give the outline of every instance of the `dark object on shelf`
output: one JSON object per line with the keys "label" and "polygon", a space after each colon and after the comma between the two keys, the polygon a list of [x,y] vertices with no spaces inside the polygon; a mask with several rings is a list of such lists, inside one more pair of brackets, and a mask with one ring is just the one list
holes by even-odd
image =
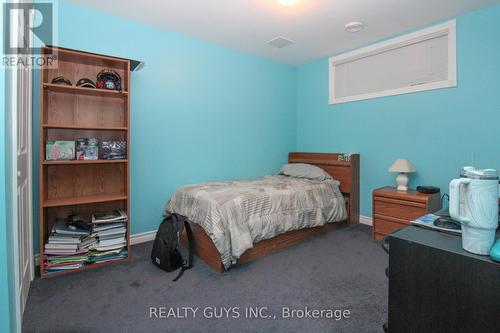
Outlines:
{"label": "dark object on shelf", "polygon": [[417,191],[421,193],[428,194],[438,193],[440,192],[440,188],[432,186],[417,186]]}
{"label": "dark object on shelf", "polygon": [[[193,261],[194,241],[192,232],[188,221],[183,217],[177,214],[170,214],[164,218],[159,228],[155,238],[151,254],[152,262],[161,269],[168,272],[171,272],[181,268],[181,269],[176,278],[172,279],[175,282],[183,275],[184,271],[193,267]],[[183,228],[185,228],[188,239],[188,246],[189,250],[188,261],[186,264],[179,250],[179,241]]]}
{"label": "dark object on shelf", "polygon": [[439,218],[433,222],[434,225],[438,227],[448,229],[459,230],[462,228],[461,227],[460,223],[447,217],[441,217]]}
{"label": "dark object on shelf", "polygon": [[51,83],[54,84],[58,84],[72,86],[72,85],[71,81],[63,76],[58,76],[53,79],[52,79]]}
{"label": "dark object on shelf", "polygon": [[82,78],[77,82],[76,86],[78,87],[95,88],[97,88],[96,87],[95,83],[91,80],[87,78]]}
{"label": "dark object on shelf", "polygon": [[485,332],[498,332],[498,314],[500,310],[500,303],[498,299],[500,292],[500,265],[494,262],[487,256],[476,255],[462,250],[462,237],[411,226],[396,232],[389,236],[390,251],[389,258],[389,332],[425,333],[452,332],[456,333]]}
{"label": "dark object on shelf", "polygon": [[103,89],[113,90],[117,90],[121,91],[122,89],[122,81],[120,75],[116,72],[112,70],[103,70],[98,73],[97,78],[97,87]]}
{"label": "dark object on shelf", "polygon": [[101,146],[102,148],[102,152],[104,160],[105,159],[125,159],[126,157],[127,144],[126,141],[103,141]]}
{"label": "dark object on shelf", "polygon": [[88,222],[82,216],[73,214],[71,215],[69,215],[67,220],[69,225],[78,228],[86,230],[90,230],[90,226]]}

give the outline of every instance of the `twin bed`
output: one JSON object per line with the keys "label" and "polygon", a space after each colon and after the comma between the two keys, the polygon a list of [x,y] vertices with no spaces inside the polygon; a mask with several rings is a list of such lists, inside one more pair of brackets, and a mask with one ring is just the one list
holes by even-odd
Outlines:
{"label": "twin bed", "polygon": [[[289,156],[289,162],[293,168],[307,164],[319,167],[324,176],[306,178],[301,176],[273,175],[251,180],[216,182],[184,186],[174,193],[165,207],[165,214],[176,213],[186,217],[192,226],[196,255],[216,271],[221,272],[233,266],[242,264],[276,250],[284,248],[319,234],[330,231],[342,225],[359,222],[359,154],[298,153],[293,151]],[[186,245],[186,238],[183,234],[182,242]]]}

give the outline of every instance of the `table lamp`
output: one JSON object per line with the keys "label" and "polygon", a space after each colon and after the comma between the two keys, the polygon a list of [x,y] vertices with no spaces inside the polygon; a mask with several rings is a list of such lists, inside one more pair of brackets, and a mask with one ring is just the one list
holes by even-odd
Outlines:
{"label": "table lamp", "polygon": [[388,171],[391,172],[395,172],[400,173],[396,176],[397,188],[398,191],[408,191],[408,186],[409,179],[407,173],[416,172],[416,168],[411,164],[411,162],[406,159],[397,159],[391,166]]}

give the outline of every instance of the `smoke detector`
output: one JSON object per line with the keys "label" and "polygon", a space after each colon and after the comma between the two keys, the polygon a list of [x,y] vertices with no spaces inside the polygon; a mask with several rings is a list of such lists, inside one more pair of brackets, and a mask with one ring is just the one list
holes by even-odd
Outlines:
{"label": "smoke detector", "polygon": [[364,27],[364,23],[363,22],[355,21],[354,22],[350,22],[345,25],[345,30],[348,32],[353,33],[361,31]]}
{"label": "smoke detector", "polygon": [[270,45],[277,48],[283,48],[293,43],[294,42],[290,40],[283,37],[277,37],[267,42],[266,44]]}

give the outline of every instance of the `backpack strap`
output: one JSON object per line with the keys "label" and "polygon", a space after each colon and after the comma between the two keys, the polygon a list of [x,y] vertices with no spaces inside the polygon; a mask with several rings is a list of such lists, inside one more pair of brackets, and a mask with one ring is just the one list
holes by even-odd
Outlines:
{"label": "backpack strap", "polygon": [[191,269],[193,266],[194,241],[194,240],[191,228],[188,221],[186,220],[185,219],[184,224],[188,240],[188,261],[187,265],[183,264],[179,273],[175,279],[173,279],[173,282],[177,281],[183,274],[185,270]]}

